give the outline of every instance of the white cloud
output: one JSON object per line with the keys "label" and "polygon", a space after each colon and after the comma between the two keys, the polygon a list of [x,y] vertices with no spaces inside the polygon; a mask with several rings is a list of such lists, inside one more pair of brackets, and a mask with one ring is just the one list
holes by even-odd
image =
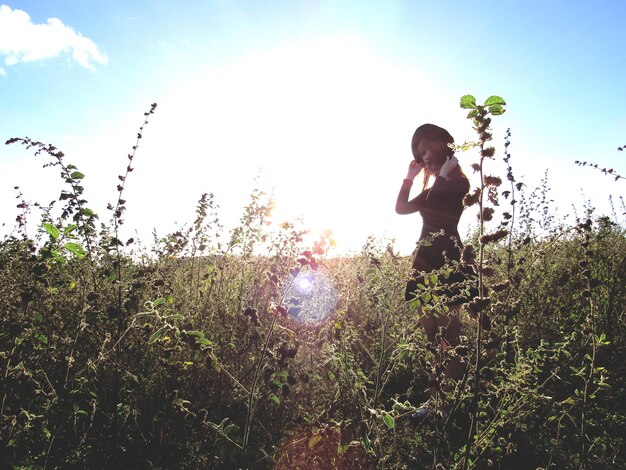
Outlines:
{"label": "white cloud", "polygon": [[[90,39],[75,31],[72,27],[64,25],[62,21],[56,18],[49,18],[45,24],[34,24],[28,14],[21,10],[13,10],[5,5],[0,5],[0,56],[4,56],[5,65],[14,65],[20,62],[32,62],[56,57],[63,53],[70,52],[73,60],[82,66],[90,70],[94,70],[94,63],[106,64],[108,60],[107,56],[99,50],[96,44]],[[6,74],[5,70],[0,68],[0,75]]]}

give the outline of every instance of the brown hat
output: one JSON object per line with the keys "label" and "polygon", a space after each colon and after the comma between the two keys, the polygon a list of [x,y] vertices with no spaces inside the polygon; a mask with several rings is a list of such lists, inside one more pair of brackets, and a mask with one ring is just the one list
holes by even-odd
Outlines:
{"label": "brown hat", "polygon": [[417,128],[412,138],[411,147],[414,158],[418,161],[420,161],[417,151],[418,147],[420,141],[425,138],[444,141],[449,144],[454,142],[454,139],[448,131],[440,127],[433,124],[423,124]]}

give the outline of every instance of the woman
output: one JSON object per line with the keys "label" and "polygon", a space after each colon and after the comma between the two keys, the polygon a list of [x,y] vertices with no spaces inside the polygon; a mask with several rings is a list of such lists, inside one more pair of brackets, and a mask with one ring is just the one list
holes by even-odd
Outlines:
{"label": "woman", "polygon": [[[464,208],[463,199],[469,190],[469,182],[461,169],[450,145],[455,141],[446,130],[432,124],[424,124],[415,131],[412,141],[412,152],[415,159],[410,163],[406,177],[403,182],[396,203],[396,213],[403,214],[420,213],[423,223],[420,239],[413,263],[413,277],[407,284],[405,297],[408,302],[419,294],[418,284],[426,285],[431,284],[425,281],[424,274],[443,267],[450,261],[460,261],[461,244],[457,226]],[[464,274],[458,271],[446,278],[442,275],[437,276],[441,285],[438,293],[446,295],[449,311],[447,315],[440,309],[438,315],[431,309],[422,311],[420,322],[424,328],[429,342],[442,350],[453,348],[459,344],[460,330],[460,304],[467,300],[459,289],[455,289],[449,284],[457,284],[465,278]],[[444,370],[444,385],[440,391],[436,384],[435,377],[431,376],[430,400],[419,408],[411,417],[420,419],[425,417],[432,411],[437,392],[446,392],[446,379],[458,380],[462,376],[463,366],[456,355],[451,355]],[[423,173],[424,184],[423,191],[416,197],[409,201],[409,194],[415,177]],[[439,327],[443,327],[443,335],[438,345],[436,337]],[[429,181],[434,177],[433,185],[428,187]],[[443,361],[442,357],[432,359],[436,361]]]}

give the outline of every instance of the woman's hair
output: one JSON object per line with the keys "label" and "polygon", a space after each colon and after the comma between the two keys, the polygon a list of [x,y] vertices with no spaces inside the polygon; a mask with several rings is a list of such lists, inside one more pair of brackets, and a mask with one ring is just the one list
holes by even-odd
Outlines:
{"label": "woman's hair", "polygon": [[[437,157],[442,160],[437,164],[443,164],[446,158],[454,156],[454,149],[448,144],[453,144],[454,140],[451,134],[445,129],[433,124],[423,124],[416,129],[412,138],[411,147],[414,158],[418,163],[423,163],[422,158],[418,151],[418,148],[421,141],[426,140],[442,143],[442,152]],[[428,168],[424,167],[424,189],[426,188],[431,177],[435,176]],[[460,166],[454,169],[454,173],[458,172],[464,176]]]}

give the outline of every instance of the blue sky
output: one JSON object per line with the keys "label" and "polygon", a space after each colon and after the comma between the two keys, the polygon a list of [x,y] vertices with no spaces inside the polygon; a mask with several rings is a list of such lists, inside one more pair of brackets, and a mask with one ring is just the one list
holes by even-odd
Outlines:
{"label": "blue sky", "polygon": [[[616,147],[626,144],[626,31],[624,2],[520,1],[498,2],[424,1],[295,1],[265,2],[204,1],[158,2],[0,1],[0,140],[24,136],[55,144],[84,172],[87,195],[94,209],[106,220],[106,203],[115,200],[116,175],[121,171],[143,113],[153,101],[160,104],[146,131],[128,186],[128,231],[135,229],[145,238],[154,226],[163,235],[173,224],[193,221],[195,203],[203,192],[214,192],[225,222],[237,220],[260,171],[260,186],[277,195],[276,221],[301,216],[312,231],[333,230],[340,250],[357,250],[369,234],[396,238],[398,250],[410,251],[419,233],[419,218],[394,214],[395,197],[411,157],[409,143],[414,128],[426,121],[447,127],[459,142],[472,138],[471,126],[458,106],[460,96],[469,92],[481,100],[494,93],[506,98],[508,111],[494,122],[495,144],[501,152],[505,128],[512,128],[512,165],[531,190],[548,169],[555,210],[565,217],[588,201],[604,211],[609,197],[625,196],[626,184],[574,164],[575,160],[593,161],[626,174],[625,156]],[[1,146],[0,151],[0,207],[5,233],[11,231],[16,213],[14,185],[20,185],[27,199],[47,203],[58,195],[61,183],[53,170],[40,168],[43,161],[18,146]],[[475,219],[468,209],[461,226],[468,231]],[[499,158],[492,163],[493,173],[503,172]],[[474,159],[470,154],[459,157],[466,168]]]}

